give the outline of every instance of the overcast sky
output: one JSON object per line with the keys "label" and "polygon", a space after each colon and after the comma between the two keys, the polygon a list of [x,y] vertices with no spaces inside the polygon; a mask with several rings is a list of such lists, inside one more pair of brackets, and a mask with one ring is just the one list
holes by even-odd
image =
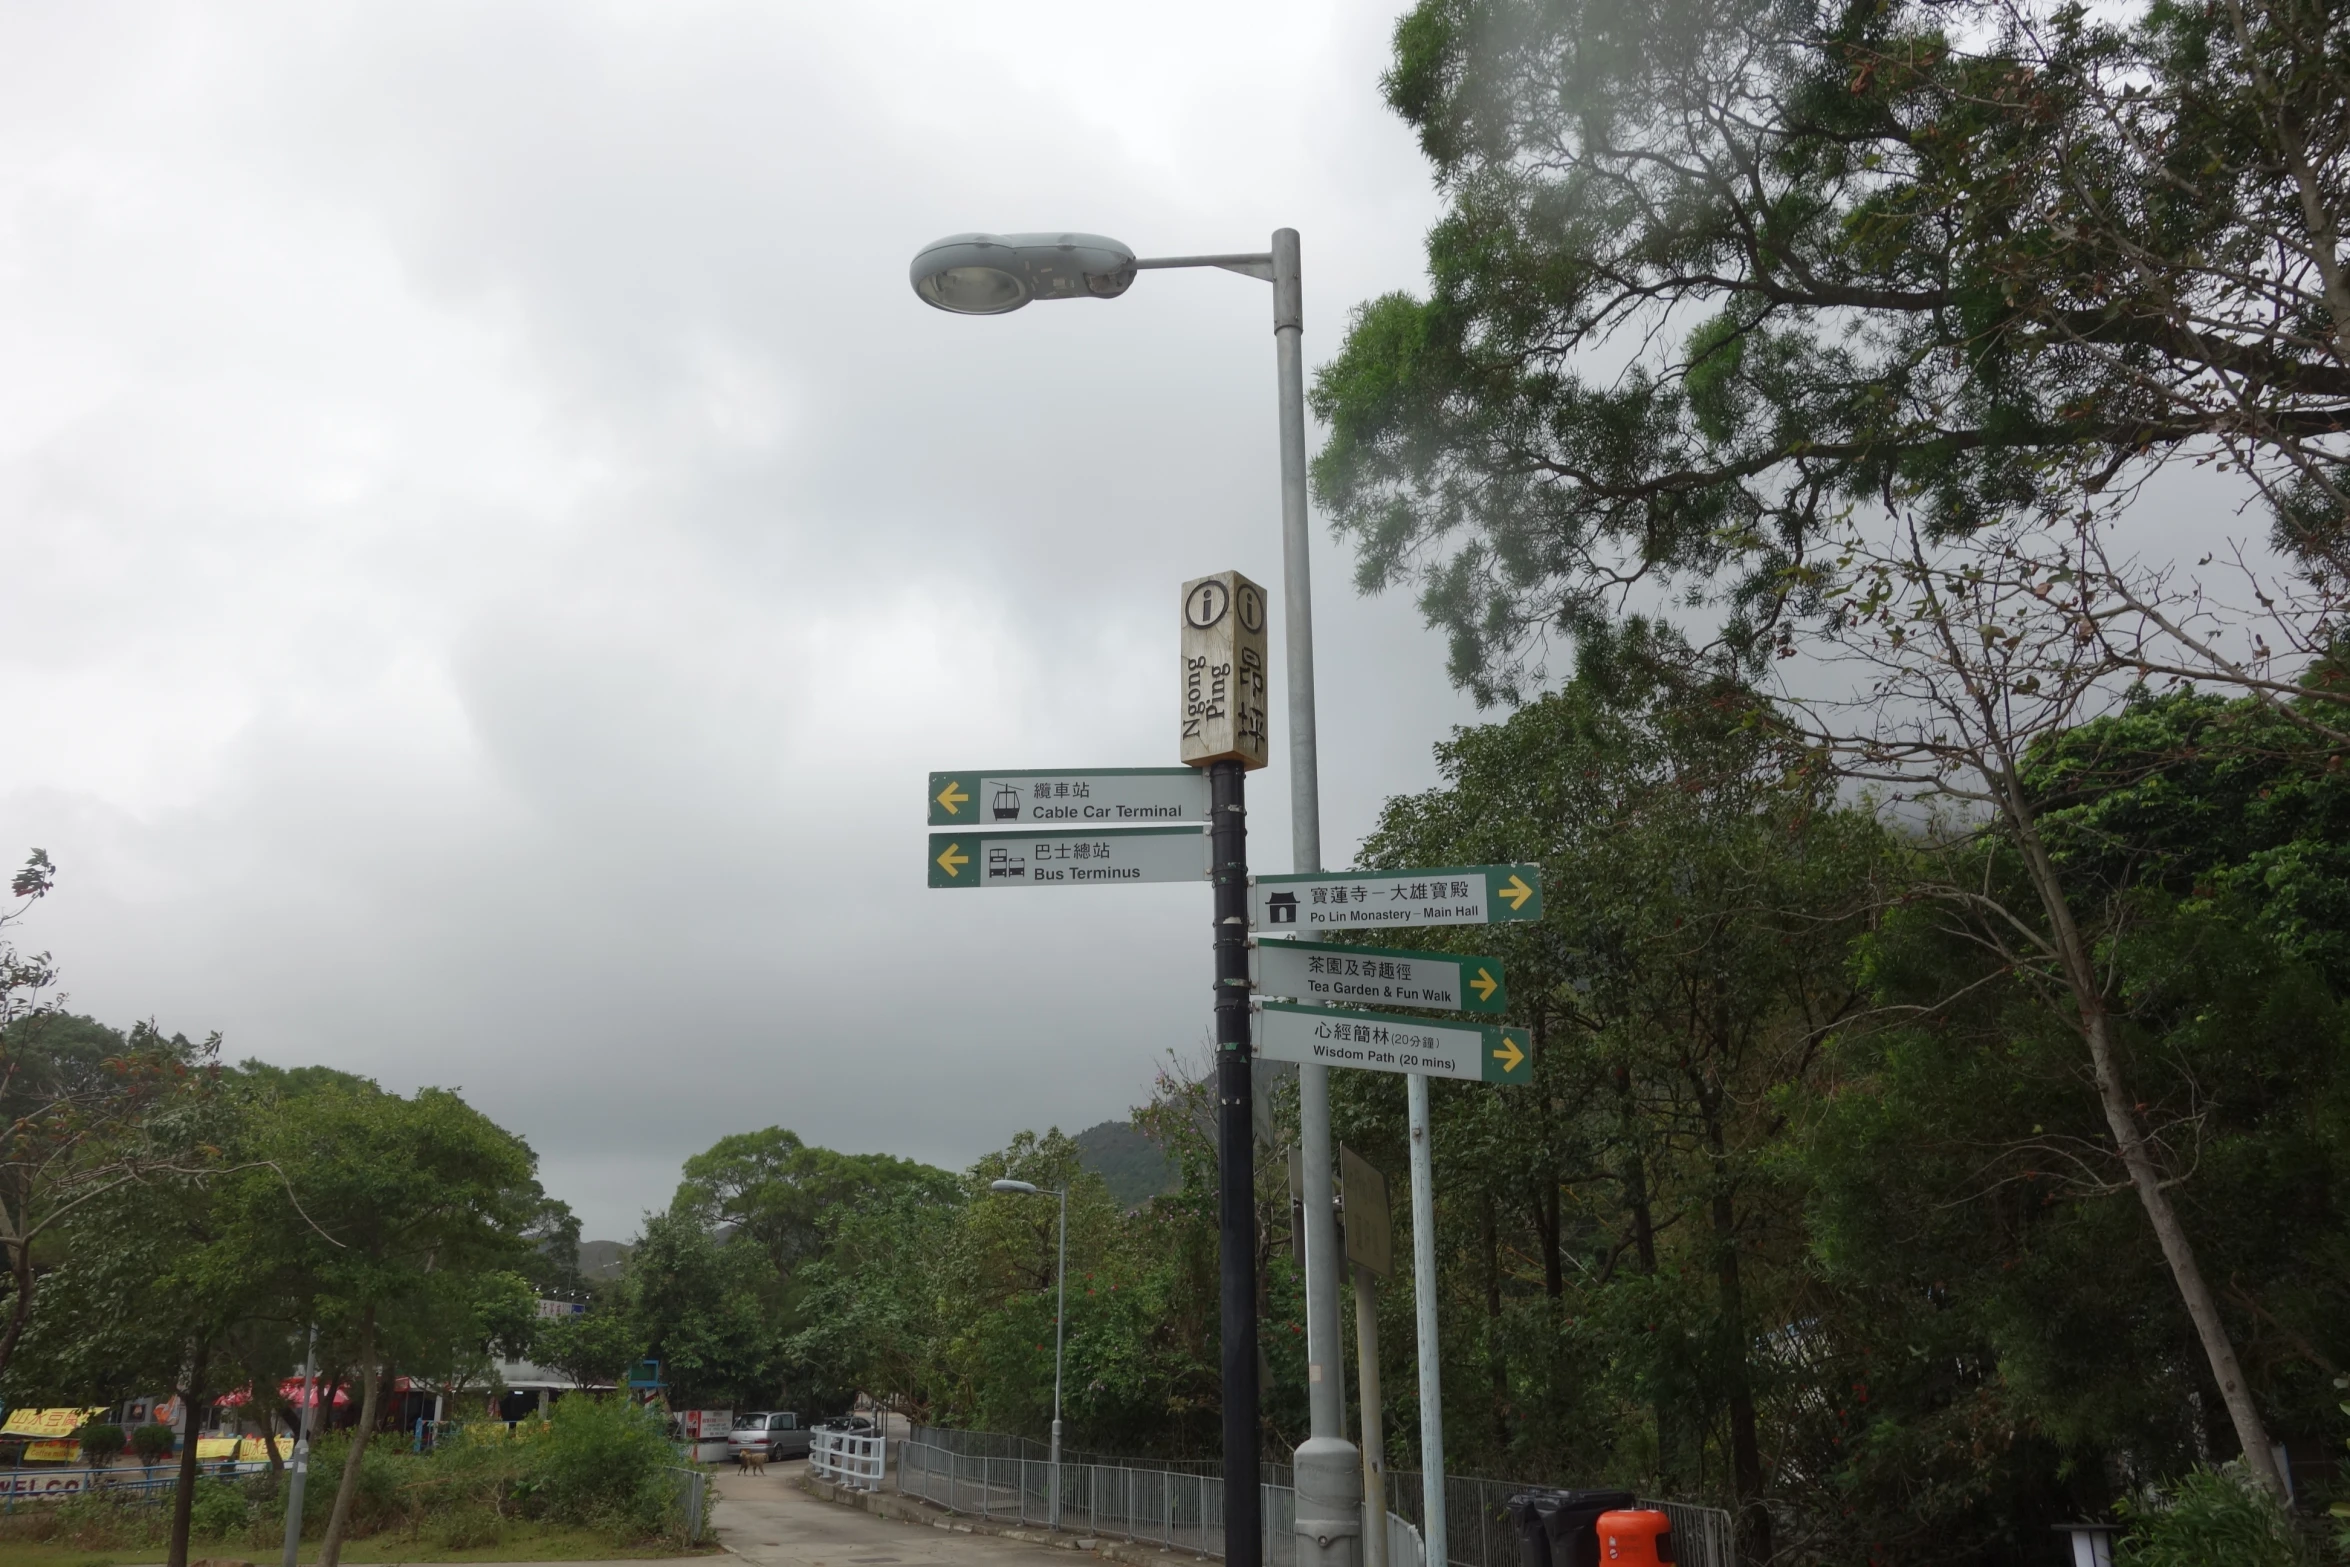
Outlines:
{"label": "overcast sky", "polygon": [[[610,1238],[668,1199],[680,1160],[728,1132],[779,1123],[818,1143],[963,1165],[1024,1127],[1080,1128],[1139,1102],[1164,1051],[1193,1049],[1208,1019],[1205,888],[1080,889],[962,900],[924,890],[922,786],[930,768],[1172,764],[1177,584],[1219,568],[1279,584],[1270,290],[1224,272],[1146,274],[1125,299],[959,320],[922,306],[905,282],[911,252],[952,230],[1092,228],[1156,253],[1262,248],[1279,225],[1303,231],[1309,363],[1327,357],[1354,302],[1421,281],[1420,238],[1436,207],[1424,163],[1377,95],[1391,14],[1356,2],[1091,9],[1068,23],[945,4],[76,4],[0,10],[0,516],[10,567],[0,853],[47,847],[62,873],[20,936],[55,953],[78,1011],[225,1036],[231,1056],[338,1065],[400,1089],[450,1084],[538,1148],[549,1187]],[[1471,716],[1407,599],[1360,600],[1338,548],[1316,548],[1328,857],[1343,863],[1386,795],[1431,782],[1430,744]],[[1280,766],[1257,776],[1256,861],[1288,868]]]}

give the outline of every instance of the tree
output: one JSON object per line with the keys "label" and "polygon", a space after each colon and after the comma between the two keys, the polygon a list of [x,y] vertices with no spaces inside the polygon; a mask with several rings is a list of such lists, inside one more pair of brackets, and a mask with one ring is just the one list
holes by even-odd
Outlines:
{"label": "tree", "polygon": [[1387,99],[1417,131],[1449,206],[1429,236],[1430,296],[1389,295],[1364,306],[1314,394],[1330,433],[1315,482],[1372,587],[1416,579],[1429,617],[1450,632],[1453,675],[1488,698],[1517,689],[1546,627],[1579,635],[1609,621],[1634,583],[1671,581],[1726,608],[1732,644],[1759,657],[1820,605],[1798,572],[1851,507],[1913,507],[1937,541],[2007,517],[2064,517],[2181,455],[2226,455],[2267,492],[2284,542],[2337,577],[2348,532],[2342,463],[2350,420],[2350,292],[2340,230],[2350,186],[2350,64],[2338,9],[2312,0],[2167,0],[2121,13],[2003,0],[1825,6],[1752,0],[1423,0],[1398,23]]}
{"label": "tree", "polygon": [[275,1317],[281,1340],[294,1326],[270,1260],[241,1234],[240,1205],[262,1191],[285,1203],[283,1182],[251,1153],[246,1101],[213,1073],[199,1087],[146,1117],[140,1129],[143,1156],[133,1169],[80,1197],[54,1230],[65,1251],[26,1336],[27,1363],[10,1369],[10,1391],[37,1388],[73,1399],[113,1402],[126,1385],[170,1385],[185,1409],[186,1433],[171,1521],[169,1567],[186,1567],[196,1473],[196,1436],[210,1402],[236,1384],[241,1367],[229,1341],[257,1320]]}
{"label": "tree", "polygon": [[240,1243],[311,1303],[331,1332],[347,1333],[361,1386],[359,1417],[322,1542],[321,1562],[329,1567],[338,1561],[365,1454],[377,1418],[388,1352],[415,1345],[406,1330],[448,1313],[452,1297],[477,1299],[486,1279],[524,1266],[531,1250],[523,1234],[542,1202],[530,1149],[447,1090],[426,1088],[409,1099],[347,1080],[329,1080],[303,1090],[272,1095],[257,1108],[251,1146],[267,1164],[247,1172],[238,1186]]}
{"label": "tree", "polygon": [[[1481,1416],[1459,1422],[1501,1449],[1490,1461],[1572,1472],[1638,1467],[1643,1487],[1668,1488],[1725,1465],[1746,1551],[1770,1555],[1773,1472],[1796,1467],[1768,1406],[1780,1373],[1763,1348],[1788,1322],[1805,1269],[1799,1202],[1769,1164],[1790,1100],[1810,1090],[1825,1045],[1864,1001],[1842,957],[1877,905],[1884,836],[1866,813],[1840,809],[1795,749],[1754,721],[1755,694],[1720,672],[1623,682],[1598,658],[1584,678],[1439,747],[1440,788],[1390,802],[1361,856],[1369,866],[1532,861],[1543,867],[1548,915],[1537,925],[1475,931],[1475,946],[1504,960],[1513,1016],[1535,1034],[1534,1086],[1523,1092],[1437,1086],[1437,1148],[1470,1329],[1448,1349],[1471,1362],[1446,1383]],[[1391,1084],[1348,1073],[1342,1118],[1349,1142],[1403,1157]],[[1625,1404],[1651,1412],[1647,1431],[1620,1425]],[[1676,661],[1657,652],[1622,664],[1648,670]]]}
{"label": "tree", "polygon": [[57,975],[50,954],[22,955],[4,933],[54,886],[55,866],[37,847],[11,882],[17,907],[0,913],[0,1252],[5,1254],[12,1296],[8,1319],[0,1329],[0,1375],[4,1375],[32,1317],[38,1283],[35,1249],[82,1205],[102,1197],[166,1157],[144,1135],[144,1121],[193,1089],[217,1052],[217,1036],[197,1046],[176,1035],[166,1040],[150,1022],[132,1029],[130,1037],[58,1010],[63,997],[52,994]]}
{"label": "tree", "polygon": [[643,1357],[646,1341],[637,1323],[624,1311],[599,1305],[584,1313],[551,1318],[540,1324],[531,1342],[531,1355],[536,1362],[558,1370],[578,1384],[618,1385],[630,1366]]}
{"label": "tree", "polygon": [[1893,787],[1904,798],[1956,807],[1938,827],[1944,870],[1923,889],[1948,912],[1952,936],[1978,943],[2000,971],[2033,986],[2079,1040],[2115,1160],[2147,1217],[2252,1474],[2280,1496],[2287,1491],[2217,1294],[2170,1193],[2189,1171],[2172,1158],[2132,1079],[2113,943],[2127,933],[2135,906],[2131,876],[2100,875],[2095,857],[2061,857],[2042,820],[2047,799],[2033,781],[2034,759],[2098,709],[2133,672],[2089,624],[2095,593],[2076,566],[2083,541],[2005,526],[1964,544],[1937,548],[1914,523],[1887,549],[1849,541],[1840,565],[1855,586],[1834,634],[1838,657],[1863,673],[1865,688],[1850,700],[1795,702],[1801,729],[1848,774]]}

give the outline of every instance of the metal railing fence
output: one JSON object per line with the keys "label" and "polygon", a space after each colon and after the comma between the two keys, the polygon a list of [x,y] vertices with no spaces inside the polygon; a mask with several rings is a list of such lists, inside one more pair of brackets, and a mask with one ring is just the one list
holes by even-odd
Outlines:
{"label": "metal railing fence", "polygon": [[[1211,1461],[1124,1458],[1064,1451],[1062,1469],[1062,1526],[1218,1557],[1222,1555],[1222,1479]],[[1049,1526],[1051,1469],[1047,1444],[1021,1437],[916,1426],[898,1449],[897,1488],[952,1511]],[[1550,1487],[1470,1476],[1446,1476],[1447,1527],[1443,1567],[1519,1567],[1519,1534],[1505,1507],[1509,1496]],[[1643,1499],[1637,1505],[1664,1511],[1672,1519],[1676,1557],[1686,1567],[1737,1567],[1731,1515],[1722,1509],[1683,1502]],[[1389,1567],[1424,1567],[1422,1476],[1415,1471],[1388,1472]],[[1294,1496],[1290,1466],[1268,1463],[1260,1465],[1267,1567],[1294,1567]]]}
{"label": "metal railing fence", "polygon": [[705,1472],[692,1468],[673,1467],[671,1471],[677,1478],[680,1530],[685,1544],[694,1545],[700,1543],[704,1530],[709,1477]]}
{"label": "metal railing fence", "polygon": [[808,1459],[810,1472],[831,1482],[862,1490],[878,1490],[886,1477],[886,1440],[882,1435],[835,1431],[817,1431],[812,1438]]}
{"label": "metal railing fence", "polygon": [[[94,1492],[128,1502],[168,1499],[175,1491],[178,1479],[177,1461],[160,1465],[102,1469],[39,1469],[0,1471],[0,1511],[12,1511],[19,1502],[52,1501]],[[243,1477],[267,1472],[266,1461],[244,1462],[216,1460],[201,1464],[198,1472],[201,1477],[220,1479]]]}

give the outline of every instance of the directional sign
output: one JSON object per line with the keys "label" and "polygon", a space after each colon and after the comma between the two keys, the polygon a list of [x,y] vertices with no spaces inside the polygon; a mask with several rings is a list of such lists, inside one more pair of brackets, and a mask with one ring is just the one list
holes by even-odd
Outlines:
{"label": "directional sign", "polygon": [[1531,1034],[1522,1029],[1462,1023],[1441,1023],[1387,1013],[1265,1002],[1258,1007],[1257,1054],[1264,1058],[1338,1067],[1403,1072],[1504,1084],[1531,1083]]}
{"label": "directional sign", "polygon": [[929,785],[929,825],[934,827],[1093,826],[1135,826],[1207,821],[1210,813],[1210,784],[1205,772],[1187,767],[1072,770],[975,770],[931,773]]}
{"label": "directional sign", "polygon": [[975,831],[930,833],[928,884],[934,888],[1004,888],[1135,884],[1149,882],[1200,882],[1208,872],[1206,835],[1195,827],[1162,827],[1098,833],[1059,831]]}
{"label": "directional sign", "polygon": [[1506,1011],[1507,997],[1500,960],[1484,957],[1299,941],[1266,940],[1251,948],[1252,976],[1259,994],[1313,1002],[1422,1007],[1496,1014]]}
{"label": "directional sign", "polygon": [[1526,864],[1381,871],[1258,876],[1252,888],[1252,929],[1280,934],[1421,925],[1478,925],[1537,920],[1542,912],[1539,869]]}

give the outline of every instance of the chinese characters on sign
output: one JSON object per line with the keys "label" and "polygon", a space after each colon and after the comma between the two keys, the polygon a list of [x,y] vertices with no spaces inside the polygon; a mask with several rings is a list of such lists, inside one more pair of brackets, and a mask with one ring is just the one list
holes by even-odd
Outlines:
{"label": "chinese characters on sign", "polygon": [[1478,956],[1268,940],[1252,948],[1252,968],[1259,994],[1313,1002],[1434,1008],[1501,1014],[1508,1006],[1500,960]]}
{"label": "chinese characters on sign", "polygon": [[1226,572],[1184,584],[1181,642],[1180,760],[1194,767],[1221,760],[1238,760],[1251,769],[1265,766],[1269,758],[1269,698],[1265,595],[1261,588],[1236,572]]}
{"label": "chinese characters on sign", "polygon": [[1210,790],[1207,779],[1193,768],[1169,768],[963,771],[931,773],[928,794],[931,827],[1041,825],[1072,825],[1120,827],[1202,822],[1208,818]]}
{"label": "chinese characters on sign", "polygon": [[1255,929],[1299,932],[1418,925],[1479,925],[1539,919],[1541,911],[1539,871],[1533,866],[1481,866],[1422,870],[1324,873],[1256,877],[1251,920]]}
{"label": "chinese characters on sign", "polygon": [[1530,1036],[1525,1030],[1464,1023],[1442,1023],[1378,1013],[1265,1002],[1261,1004],[1256,1046],[1261,1057],[1312,1064],[1430,1075],[1503,1084],[1522,1084],[1532,1081]]}
{"label": "chinese characters on sign", "polygon": [[935,888],[1109,885],[1202,880],[1207,872],[1206,836],[1195,827],[1133,829],[1114,833],[1007,831],[937,832],[929,836],[929,885]]}

